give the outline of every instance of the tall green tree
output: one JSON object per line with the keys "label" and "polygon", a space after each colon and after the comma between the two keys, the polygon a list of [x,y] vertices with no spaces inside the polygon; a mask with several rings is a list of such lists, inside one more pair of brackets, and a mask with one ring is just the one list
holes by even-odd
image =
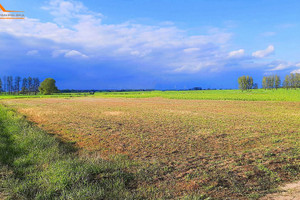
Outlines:
{"label": "tall green tree", "polygon": [[296,88],[300,88],[300,73],[296,73],[295,75],[296,79]]}
{"label": "tall green tree", "polygon": [[245,88],[245,82],[246,78],[247,77],[243,76],[238,78],[239,88],[240,89],[243,91],[247,88]]}
{"label": "tall green tree", "polygon": [[290,80],[290,76],[288,74],[287,76],[286,74],[285,79],[283,83],[283,87],[287,89],[289,89],[291,84]]}
{"label": "tall green tree", "polygon": [[274,81],[275,83],[273,76],[267,76],[266,79],[267,84],[267,88],[270,89],[274,88]]}
{"label": "tall green tree", "polygon": [[275,75],[275,88],[278,89],[279,88],[281,84],[281,80],[279,76],[277,75]]}
{"label": "tall green tree", "polygon": [[28,90],[29,94],[33,92],[33,79],[30,77],[28,77]]}
{"label": "tall green tree", "polygon": [[21,78],[22,77],[19,76],[15,77],[15,82],[14,89],[15,93],[19,94],[20,90],[20,86]]}
{"label": "tall green tree", "polygon": [[240,89],[243,91],[245,90],[249,90],[253,88],[253,79],[252,77],[247,75],[248,76],[243,76],[238,78],[239,88]]}
{"label": "tall green tree", "polygon": [[263,77],[262,83],[262,87],[263,89],[267,89],[267,77]]}
{"label": "tall green tree", "polygon": [[3,91],[3,87],[1,77],[0,79],[0,93],[4,92]]}
{"label": "tall green tree", "polygon": [[48,78],[44,80],[41,84],[39,88],[39,90],[42,94],[47,95],[49,95],[53,93],[58,92],[58,90],[55,84],[56,82],[55,80],[51,78]]}
{"label": "tall green tree", "polygon": [[23,78],[21,92],[21,94],[26,94],[28,91],[28,79],[27,78]]}
{"label": "tall green tree", "polygon": [[39,93],[39,89],[40,83],[39,78],[33,78],[33,91],[36,95],[37,93],[38,91]]}
{"label": "tall green tree", "polygon": [[251,77],[247,76],[247,89],[249,90],[253,88],[253,78],[250,76]]}
{"label": "tall green tree", "polygon": [[7,89],[9,94],[12,94],[13,92],[13,77],[12,76],[8,76],[7,79]]}

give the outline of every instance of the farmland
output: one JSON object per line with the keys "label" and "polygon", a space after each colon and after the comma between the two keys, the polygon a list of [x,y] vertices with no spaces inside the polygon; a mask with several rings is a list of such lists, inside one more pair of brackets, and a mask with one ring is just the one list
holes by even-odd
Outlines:
{"label": "farmland", "polygon": [[205,90],[191,91],[187,90],[183,91],[149,91],[127,92],[106,92],[96,93],[95,96],[105,98],[109,97],[112,98],[142,98],[159,97],[171,99],[180,99],[215,100],[230,100],[253,101],[300,101],[300,89],[288,89],[290,90],[282,89],[272,90],[258,89],[246,91],[236,90]]}
{"label": "farmland", "polygon": [[[96,97],[13,99],[2,100],[2,103],[26,116],[27,120],[31,121],[47,132],[78,148],[81,156],[96,155],[107,161],[128,163],[122,170],[134,174],[136,185],[132,190],[140,196],[156,199],[160,198],[167,199],[182,198],[191,199],[220,198],[227,197],[235,199],[256,199],[269,192],[274,191],[279,184],[299,179],[300,164],[300,113],[299,90],[285,90],[271,91],[260,90],[251,93],[236,91],[211,91],[157,92],[96,93]],[[229,101],[230,98],[245,101]],[[228,101],[218,100],[217,96]],[[197,99],[216,99],[214,100],[195,100]]]}

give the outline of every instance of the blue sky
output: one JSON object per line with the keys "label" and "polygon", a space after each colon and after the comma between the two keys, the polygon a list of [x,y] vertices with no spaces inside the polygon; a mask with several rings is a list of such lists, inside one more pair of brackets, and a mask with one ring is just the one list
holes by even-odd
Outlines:
{"label": "blue sky", "polygon": [[26,16],[26,20],[0,20],[0,75],[38,76],[42,79],[49,77],[56,78],[59,89],[141,89],[186,89],[198,86],[205,88],[237,88],[237,78],[242,75],[250,75],[254,77],[254,81],[260,85],[262,76],[276,74],[283,76],[292,72],[300,72],[300,14],[298,10],[300,2],[296,0],[189,0],[91,0],[87,1],[57,0],[44,1],[38,0],[0,0],[1,4],[8,10],[24,10]]}

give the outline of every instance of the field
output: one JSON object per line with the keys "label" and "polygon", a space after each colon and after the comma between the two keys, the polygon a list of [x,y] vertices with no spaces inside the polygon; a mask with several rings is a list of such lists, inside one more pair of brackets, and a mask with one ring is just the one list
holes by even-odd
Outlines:
{"label": "field", "polygon": [[39,94],[35,95],[22,95],[24,94],[16,95],[11,95],[0,93],[0,100],[3,99],[17,99],[34,98],[66,98],[77,97],[81,97],[92,96],[88,93],[58,93],[50,95],[43,95]]}
{"label": "field", "polygon": [[254,101],[300,101],[300,89],[292,89],[288,90],[284,89],[272,90],[257,89],[255,90],[246,91],[236,90],[209,90],[187,91],[149,91],[127,92],[107,92],[95,93],[95,96],[105,98],[142,98],[159,97],[171,99],[180,99],[215,100],[231,100]]}
{"label": "field", "polygon": [[[133,175],[135,184],[130,190],[140,197],[170,199],[182,198],[189,199],[203,199],[207,198],[224,199],[224,197],[235,199],[256,199],[270,192],[274,191],[279,184],[299,179],[300,163],[300,113],[299,90],[287,90],[269,91],[260,90],[253,92],[225,91],[141,92],[115,93],[96,93],[95,97],[63,98],[8,99],[1,102],[7,106],[16,110],[41,128],[63,140],[76,146],[83,155],[95,153],[104,160],[115,163],[127,163],[122,170]],[[227,99],[239,99],[245,101],[231,101]],[[194,99],[216,99],[214,100],[192,100]]]}

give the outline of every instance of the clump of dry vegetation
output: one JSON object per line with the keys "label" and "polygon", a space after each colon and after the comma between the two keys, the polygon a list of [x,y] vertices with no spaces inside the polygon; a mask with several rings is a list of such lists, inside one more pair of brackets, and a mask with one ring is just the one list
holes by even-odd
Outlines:
{"label": "clump of dry vegetation", "polygon": [[113,160],[124,159],[137,164],[133,167],[131,164],[126,170],[137,175],[137,191],[145,196],[153,198],[171,198],[204,199],[208,197],[217,198],[229,197],[237,199],[257,198],[275,189],[277,184],[299,178],[300,164],[300,102],[263,102],[191,100],[173,100],[158,98],[141,99],[101,98],[77,98],[75,99],[37,99],[5,100],[5,104],[16,109],[45,130],[58,136],[66,141],[72,142],[81,149],[96,152],[104,159]]}

